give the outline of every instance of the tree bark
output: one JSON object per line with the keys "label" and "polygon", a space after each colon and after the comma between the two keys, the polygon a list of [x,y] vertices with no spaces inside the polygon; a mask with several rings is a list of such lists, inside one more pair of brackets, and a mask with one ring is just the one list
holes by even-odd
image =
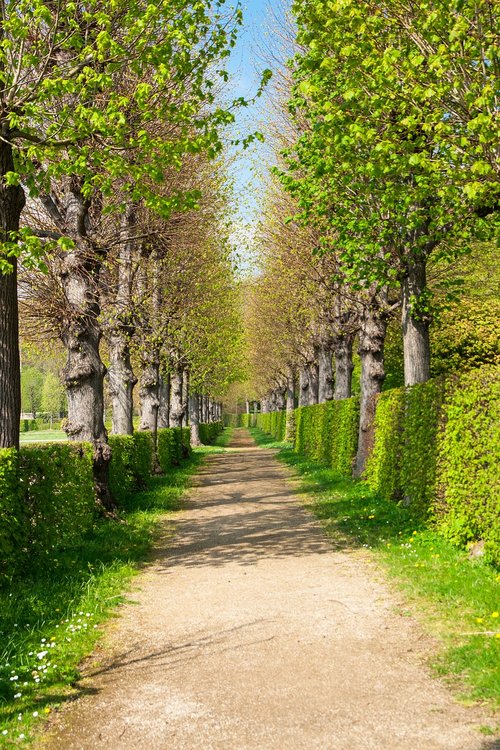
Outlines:
{"label": "tree bark", "polygon": [[104,252],[93,245],[86,235],[86,223],[89,207],[81,192],[79,180],[73,177],[68,182],[66,197],[66,225],[75,243],[74,247],[62,256],[59,275],[67,306],[61,321],[60,337],[67,351],[67,361],[62,373],[62,379],[67,391],[68,407],[68,417],[64,428],[69,438],[76,441],[92,442],[94,449],[94,480],[97,499],[104,509],[110,511],[115,509],[109,490],[109,465],[111,453],[104,424],[104,380],[106,369],[100,357],[100,345],[102,334],[99,322],[100,307],[99,280]]}
{"label": "tree bark", "polygon": [[309,368],[305,365],[299,369],[299,407],[308,406],[310,402],[310,394],[309,396],[310,387]]}
{"label": "tree bark", "polygon": [[108,382],[112,405],[112,434],[133,434],[133,390],[138,381],[133,371],[131,363],[130,348],[127,338],[120,333],[110,335],[109,340],[110,365],[108,373]]}
{"label": "tree bark", "polygon": [[182,411],[181,426],[189,427],[189,404],[190,382],[190,374],[188,370],[183,370],[182,377]]}
{"label": "tree bark", "polygon": [[159,388],[159,400],[158,423],[158,429],[170,428],[170,374],[160,375]]}
{"label": "tree bark", "polygon": [[182,427],[183,412],[183,377],[182,370],[176,369],[171,375],[170,415],[170,423],[171,427],[178,428]]}
{"label": "tree bark", "polygon": [[153,449],[152,471],[157,474],[161,474],[161,467],[158,458],[158,431],[160,396],[160,358],[159,353],[155,348],[148,350],[144,350],[141,354],[141,370],[139,394],[141,408],[140,413],[140,431],[150,431],[152,437]]}
{"label": "tree bark", "polygon": [[286,418],[285,437],[285,441],[290,442],[294,442],[295,438],[295,380],[294,373],[291,371],[287,379],[286,396]]}
{"label": "tree bark", "polygon": [[198,446],[202,445],[200,438],[200,400],[199,395],[195,393],[191,393],[189,396],[189,411],[190,433],[190,441],[192,446]]}
{"label": "tree bark", "polygon": [[319,397],[319,367],[318,362],[314,362],[309,365],[309,390],[308,394],[309,398],[309,405],[314,405],[318,403]]}
{"label": "tree bark", "polygon": [[153,441],[156,447],[156,440],[158,424],[160,377],[160,359],[157,351],[153,350],[143,352],[141,358],[141,367],[140,388],[139,392],[141,408],[140,431],[150,431],[153,436]]}
{"label": "tree bark", "polygon": [[333,361],[332,348],[325,345],[318,348],[318,403],[323,403],[332,400],[334,395]]}
{"label": "tree bark", "polygon": [[424,310],[415,312],[415,307],[427,287],[426,278],[426,258],[410,255],[407,266],[407,273],[401,285],[402,299],[402,317],[404,368],[405,386],[410,386],[427,381],[430,377],[430,340],[429,333],[430,319]]}
{"label": "tree bark", "polygon": [[110,361],[110,366],[108,372],[109,389],[112,403],[112,433],[117,434],[133,434],[133,391],[137,381],[132,368],[131,360],[130,343],[134,333],[134,327],[131,310],[132,306],[132,264],[134,247],[130,236],[136,223],[134,207],[129,203],[123,216],[121,230],[122,235],[118,263],[117,291],[115,301],[116,314],[108,338]]}
{"label": "tree bark", "polygon": [[[19,438],[21,407],[21,394],[17,278],[17,259],[13,257],[7,259],[11,267],[10,273],[3,274],[0,270],[0,448],[19,447]],[[21,213],[25,204],[25,195],[21,186],[10,186],[5,182],[4,174],[15,171],[11,144],[5,141],[0,141],[0,241],[3,243],[12,241],[11,234],[18,231]]]}
{"label": "tree bark", "polygon": [[338,400],[350,398],[352,394],[352,375],[354,367],[353,362],[353,352],[354,334],[343,335],[336,337],[334,344],[335,374],[335,380],[334,399]]}
{"label": "tree bark", "polygon": [[359,353],[361,361],[361,389],[359,434],[358,449],[354,473],[356,477],[362,476],[366,465],[366,461],[373,446],[373,438],[374,420],[376,405],[376,396],[380,393],[385,376],[384,365],[384,348],[387,325],[386,316],[372,307],[367,306],[362,313],[359,337]]}

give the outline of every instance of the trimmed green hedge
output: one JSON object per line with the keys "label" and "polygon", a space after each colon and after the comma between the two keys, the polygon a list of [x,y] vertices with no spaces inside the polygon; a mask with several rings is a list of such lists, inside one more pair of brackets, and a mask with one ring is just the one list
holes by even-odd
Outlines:
{"label": "trimmed green hedge", "polygon": [[[373,451],[367,462],[365,478],[371,488],[381,496],[411,505],[417,514],[439,529],[443,536],[462,546],[483,540],[486,559],[500,565],[500,366],[489,365],[482,368],[445,379],[441,377],[407,389],[399,388],[384,392],[378,397],[375,421],[375,434]],[[295,413],[296,430],[295,450],[332,467],[344,476],[351,476],[357,445],[359,401],[354,398],[297,409]],[[282,440],[281,422],[284,412],[258,416],[258,427]]]}
{"label": "trimmed green hedge", "polygon": [[357,449],[359,409],[359,399],[353,398],[340,401],[332,401],[322,404],[306,407],[302,407],[296,410],[296,428],[295,451],[306,454],[313,460],[324,463],[337,471],[341,476],[351,476],[353,463]]}
{"label": "trimmed green hedge", "polygon": [[167,428],[158,430],[158,438],[157,453],[161,469],[165,472],[174,466],[178,466],[191,455],[190,438],[190,428]]}
{"label": "trimmed green hedge", "polygon": [[242,427],[247,428],[256,426],[261,415],[252,413],[248,414],[247,413],[237,414],[223,414],[223,425],[226,427],[240,428]]}
{"label": "trimmed green hedge", "polygon": [[409,389],[396,389],[380,395],[377,406],[374,449],[367,465],[366,478],[371,487],[381,495],[410,504],[439,528],[442,534],[454,542],[462,545],[481,540],[485,542],[485,554],[488,560],[500,564],[500,484],[498,468],[500,464],[500,371],[499,366],[487,366],[461,375],[435,379]]}
{"label": "trimmed green hedge", "polygon": [[[279,411],[277,412],[271,412],[261,413],[256,416],[255,425],[267,433],[270,434],[279,441],[283,441],[285,437],[286,423],[286,411]],[[252,424],[250,418],[254,415],[241,415],[250,419],[246,420],[248,424],[242,426],[251,426]]]}
{"label": "trimmed green hedge", "polygon": [[15,449],[0,449],[0,582],[12,572],[19,555],[19,550],[26,544],[26,538],[20,490],[18,479],[18,455]]}
{"label": "trimmed green hedge", "polygon": [[199,425],[199,436],[202,444],[207,445],[211,445],[215,442],[217,438],[222,432],[224,428],[224,424],[221,422],[215,422],[213,423],[203,423]]}
{"label": "trimmed green hedge", "polygon": [[96,510],[94,493],[92,449],[88,444],[54,443],[42,445],[36,444],[24,447],[17,456],[14,450],[0,451],[0,544],[3,553],[0,562],[0,581],[10,577],[25,564],[51,562],[58,550],[75,545],[92,526]]}
{"label": "trimmed green hedge", "polygon": [[[0,583],[11,578],[26,564],[50,564],[59,550],[75,546],[91,528],[98,510],[95,502],[92,445],[83,443],[47,443],[23,446],[18,454],[14,449],[0,450]],[[110,467],[110,489],[119,508],[133,492],[145,486],[151,474],[152,462],[152,439],[150,433],[137,433],[131,436],[110,436],[109,441],[113,452]],[[162,469],[166,471],[190,455],[190,429],[167,429],[158,432],[158,445]]]}
{"label": "trimmed green hedge", "polygon": [[488,366],[449,379],[444,412],[444,426],[441,432],[437,455],[437,496],[434,508],[437,526],[443,535],[456,543],[463,544],[479,540],[485,541],[485,558],[500,564],[500,366]]}
{"label": "trimmed green hedge", "polygon": [[136,432],[132,435],[110,435],[108,440],[112,450],[112,457],[109,470],[110,488],[113,497],[118,505],[123,501],[133,492],[146,486],[151,473],[153,446],[151,432]]}

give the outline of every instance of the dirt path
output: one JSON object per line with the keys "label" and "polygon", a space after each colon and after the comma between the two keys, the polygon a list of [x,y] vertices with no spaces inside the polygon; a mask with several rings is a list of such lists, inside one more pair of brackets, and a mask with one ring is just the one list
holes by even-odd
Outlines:
{"label": "dirt path", "polygon": [[42,747],[52,750],[136,750],[299,750],[476,750],[494,747],[474,729],[471,713],[454,704],[447,692],[427,675],[417,656],[419,634],[411,620],[395,613],[394,602],[372,567],[356,553],[332,551],[319,524],[300,506],[286,472],[270,451],[255,448],[245,431],[236,431],[234,444],[241,450],[212,456],[203,469],[186,511],[179,516],[175,541],[160,546],[156,563],[140,576],[132,600],[109,630],[100,662],[94,660],[87,668],[80,699],[62,709]]}

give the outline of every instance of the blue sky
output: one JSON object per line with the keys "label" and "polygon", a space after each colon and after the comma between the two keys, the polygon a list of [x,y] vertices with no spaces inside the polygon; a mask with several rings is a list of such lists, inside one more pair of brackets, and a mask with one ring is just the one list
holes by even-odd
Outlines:
{"label": "blue sky", "polygon": [[[273,0],[248,0],[243,4],[244,24],[240,32],[238,42],[232,54],[228,67],[231,77],[232,90],[231,95],[235,98],[242,96],[248,99],[254,96],[258,88],[262,71],[266,66],[264,62],[259,62],[259,46],[265,42],[268,32],[266,20]],[[235,181],[235,213],[234,217],[235,233],[233,242],[239,246],[240,254],[248,255],[245,245],[250,242],[258,217],[258,206],[254,196],[261,192],[262,178],[255,174],[255,165],[258,163],[260,172],[267,160],[265,144],[256,143],[253,147],[239,153],[232,171]],[[243,109],[238,114],[236,130],[241,136],[259,129],[259,124],[265,116],[265,104],[261,98],[256,104]],[[251,264],[249,258],[244,265]]]}

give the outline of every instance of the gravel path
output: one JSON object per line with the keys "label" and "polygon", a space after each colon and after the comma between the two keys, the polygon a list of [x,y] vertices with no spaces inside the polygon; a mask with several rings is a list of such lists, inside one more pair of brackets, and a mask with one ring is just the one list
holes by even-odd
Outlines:
{"label": "gravel path", "polygon": [[495,747],[477,732],[474,713],[455,704],[445,689],[430,677],[422,665],[420,634],[412,620],[397,613],[396,603],[371,564],[358,552],[333,551],[320,526],[294,496],[294,485],[271,451],[255,448],[246,431],[236,431],[233,446],[239,450],[211,456],[202,470],[185,511],[178,516],[175,540],[168,535],[159,546],[155,563],[139,577],[130,602],[107,630],[104,646],[84,670],[79,699],[62,708],[40,746],[52,750],[160,750],[440,750],[477,750]]}

